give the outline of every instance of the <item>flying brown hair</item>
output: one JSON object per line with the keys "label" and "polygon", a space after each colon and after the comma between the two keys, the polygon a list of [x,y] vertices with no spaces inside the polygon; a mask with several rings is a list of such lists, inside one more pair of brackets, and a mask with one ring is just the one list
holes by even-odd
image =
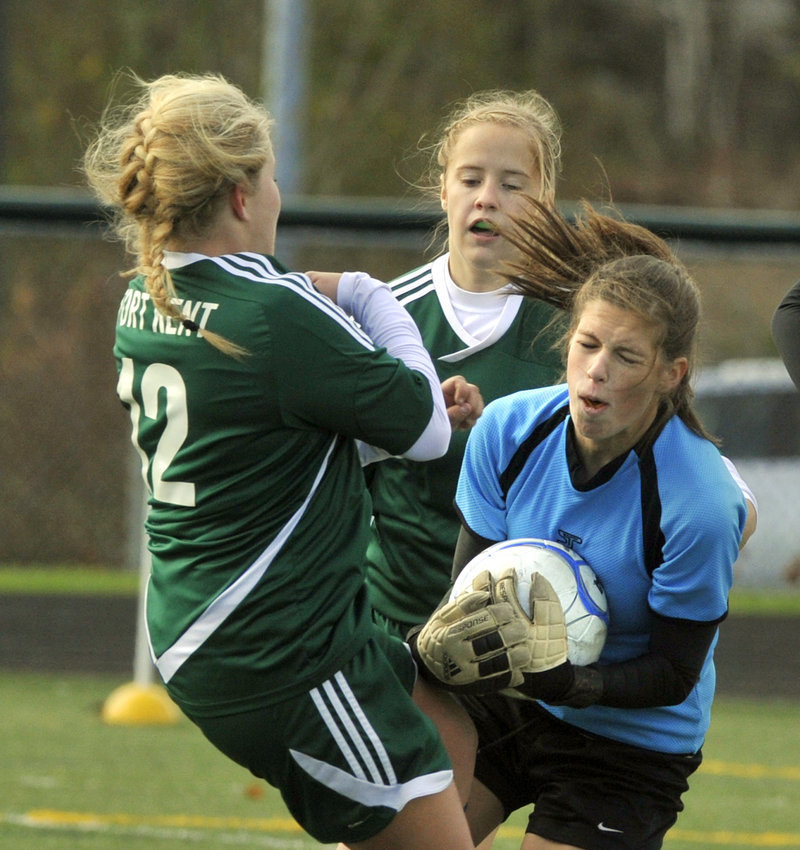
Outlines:
{"label": "flying brown hair", "polygon": [[684,356],[689,364],[684,378],[665,400],[667,415],[677,414],[692,431],[705,438],[717,442],[705,429],[692,408],[693,393],[691,378],[697,358],[697,333],[700,317],[700,295],[694,280],[664,240],[646,228],[595,210],[584,201],[573,223],[555,208],[529,197],[527,214],[514,219],[513,226],[501,233],[517,248],[519,259],[506,263],[501,272],[516,290],[525,296],[543,301],[568,312],[571,318],[562,342],[564,352],[582,311],[589,301],[602,300],[640,315],[657,329],[657,345],[661,356],[668,361]]}

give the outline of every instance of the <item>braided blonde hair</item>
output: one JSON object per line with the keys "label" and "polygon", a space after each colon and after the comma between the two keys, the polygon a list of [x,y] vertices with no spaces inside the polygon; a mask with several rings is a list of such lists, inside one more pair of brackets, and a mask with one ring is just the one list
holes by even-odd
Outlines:
{"label": "braided blonde hair", "polygon": [[[148,292],[157,311],[196,332],[200,329],[174,304],[177,296],[170,272],[163,265],[164,253],[171,240],[181,242],[205,237],[212,229],[217,213],[234,187],[241,184],[253,190],[260,170],[274,157],[270,134],[272,121],[266,109],[218,74],[198,75],[166,75],[148,83],[131,74],[132,81],[139,94],[131,103],[106,110],[96,137],[86,150],[83,165],[89,184],[99,199],[111,209],[114,231],[136,258],[136,266],[122,274],[142,274]],[[221,351],[239,357],[246,353],[239,346],[204,328],[202,336]]]}

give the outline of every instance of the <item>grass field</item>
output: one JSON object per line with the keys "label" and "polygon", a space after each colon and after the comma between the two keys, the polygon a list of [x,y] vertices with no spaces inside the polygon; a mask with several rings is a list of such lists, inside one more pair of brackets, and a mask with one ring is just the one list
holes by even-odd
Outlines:
{"label": "grass field", "polygon": [[[20,850],[117,850],[141,847],[156,850],[233,847],[270,848],[308,848],[321,846],[306,837],[288,815],[277,793],[219,755],[187,720],[164,726],[115,726],[104,723],[99,714],[104,700],[120,682],[108,677],[5,674],[0,677],[0,700],[3,706],[0,785],[0,847]],[[719,699],[706,748],[706,761],[693,781],[684,812],[665,845],[672,850],[700,850],[713,847],[767,847],[800,848],[800,705],[789,702],[767,702]],[[525,819],[520,812],[504,826],[494,846],[500,850],[518,848]]]}
{"label": "grass field", "polygon": [[[3,708],[0,741],[0,850],[168,850],[226,848],[311,848],[320,846],[304,835],[286,811],[277,793],[219,755],[187,720],[164,726],[120,726],[105,724],[100,715],[105,700],[124,680],[110,676],[0,672],[0,704]],[[664,846],[670,850],[703,850],[707,848],[800,848],[800,701],[717,698],[703,764],[685,798],[686,808]],[[53,570],[0,568],[0,593],[70,593],[135,594],[136,576],[66,568]],[[740,613],[799,613],[798,594],[747,593],[737,594],[732,606]],[[498,850],[517,850],[527,816],[520,811],[503,826],[494,846]]]}

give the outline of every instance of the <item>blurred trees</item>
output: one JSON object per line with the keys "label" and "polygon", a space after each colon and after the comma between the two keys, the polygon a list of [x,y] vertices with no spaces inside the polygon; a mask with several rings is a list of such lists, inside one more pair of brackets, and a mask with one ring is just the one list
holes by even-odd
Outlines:
{"label": "blurred trees", "polygon": [[258,94],[262,3],[251,0],[121,0],[112,4],[101,0],[3,0],[5,60],[1,81],[6,109],[4,157],[0,182],[8,184],[75,185],[82,181],[76,170],[83,149],[82,128],[86,121],[96,121],[101,113],[117,70],[128,68],[146,78],[170,72],[221,71],[253,94]]}
{"label": "blurred trees", "polygon": [[[564,168],[561,199],[612,197],[619,203],[676,204],[797,210],[800,206],[800,0],[307,0],[307,99],[302,117],[304,166],[302,191],[309,195],[404,196],[427,164],[423,149],[437,140],[437,128],[455,100],[485,88],[536,88],[552,101],[564,123]],[[119,246],[100,243],[96,233],[17,231],[10,227],[0,232],[0,456],[5,498],[0,505],[0,563],[70,562],[131,565],[139,556],[141,486],[129,440],[130,421],[115,396],[116,372],[111,352],[116,308],[125,284],[116,272],[128,264]],[[128,67],[145,79],[169,72],[220,72],[256,98],[264,95],[269,0],[1,0],[0,5],[0,184],[82,186],[78,167],[90,124],[99,118],[118,70]],[[795,274],[792,256],[774,252],[768,257],[690,257],[706,301],[707,360],[774,354],[767,321]],[[387,278],[420,261],[423,247],[393,245],[389,239],[357,247],[322,239],[295,246],[297,268],[365,268]]]}
{"label": "blurred trees", "polygon": [[[416,157],[421,137],[430,140],[452,101],[482,88],[537,88],[553,102],[565,126],[562,198],[607,194],[606,182],[618,202],[797,209],[800,202],[800,96],[800,9],[794,0],[439,0],[433,4],[403,0],[307,0],[310,68],[306,106],[304,194],[399,196],[420,173],[424,162]],[[70,0],[3,0],[3,113],[0,181],[13,184],[77,185],[82,125],[98,118],[115,71],[127,66],[145,78],[173,71],[220,71],[254,96],[262,96],[262,47],[269,0]]]}

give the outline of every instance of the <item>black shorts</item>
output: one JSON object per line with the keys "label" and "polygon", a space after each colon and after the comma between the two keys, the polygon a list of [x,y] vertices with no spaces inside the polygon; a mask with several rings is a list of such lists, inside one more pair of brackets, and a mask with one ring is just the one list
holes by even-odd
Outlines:
{"label": "black shorts", "polygon": [[553,841],[593,850],[655,850],[661,849],[664,836],[684,807],[680,797],[688,788],[687,778],[701,765],[702,752],[684,755],[655,752],[591,734],[555,718],[536,703],[497,695],[463,700],[478,728],[479,740],[475,777],[501,801],[505,818],[525,805],[535,804],[526,831]]}

